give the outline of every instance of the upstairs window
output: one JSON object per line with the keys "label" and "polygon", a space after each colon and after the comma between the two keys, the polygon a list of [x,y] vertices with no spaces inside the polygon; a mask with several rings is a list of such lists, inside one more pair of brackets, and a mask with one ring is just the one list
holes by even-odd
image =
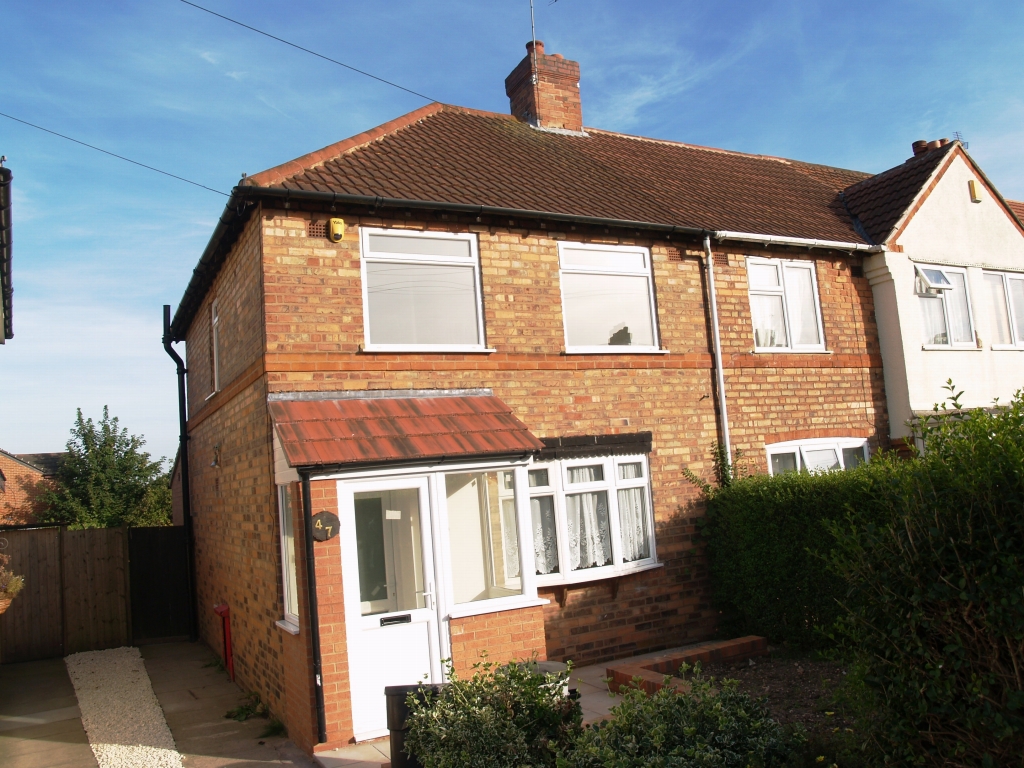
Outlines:
{"label": "upstairs window", "polygon": [[748,257],[747,264],[749,294],[756,352],[795,351],[825,351],[823,331],[814,264],[810,262]]}
{"label": "upstairs window", "polygon": [[925,347],[976,348],[967,284],[966,270],[960,268],[946,267],[916,266],[915,271],[915,290],[921,307]]}
{"label": "upstairs window", "polygon": [[361,233],[364,316],[364,330],[367,349],[381,351],[483,351],[484,339],[477,242],[473,234],[428,233],[364,228]]}
{"label": "upstairs window", "polygon": [[986,302],[990,308],[992,324],[992,332],[991,347],[996,348],[1024,347],[1024,275],[986,272],[984,276]]}
{"label": "upstairs window", "polygon": [[652,513],[646,455],[567,460],[533,465],[528,472],[535,567],[540,585],[576,582],[599,579],[655,563]]}
{"label": "upstairs window", "polygon": [[566,351],[571,353],[632,352],[659,351],[656,327],[650,254],[647,249],[636,247],[593,245],[577,243],[559,243],[560,272],[566,345]]}
{"label": "upstairs window", "polygon": [[212,367],[213,393],[219,392],[221,388],[220,365],[219,338],[219,316],[218,303],[215,299],[211,305],[211,353]]}
{"label": "upstairs window", "polygon": [[771,476],[799,471],[816,472],[850,469],[868,460],[867,441],[863,438],[825,438],[779,443],[766,446],[769,469]]}

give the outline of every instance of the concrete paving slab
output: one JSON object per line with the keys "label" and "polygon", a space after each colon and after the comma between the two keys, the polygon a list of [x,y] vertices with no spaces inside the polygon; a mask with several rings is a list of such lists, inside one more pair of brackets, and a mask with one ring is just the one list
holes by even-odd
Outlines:
{"label": "concrete paving slab", "polygon": [[322,768],[379,768],[383,766],[390,766],[390,739],[382,739],[323,752],[316,753],[315,759]]}

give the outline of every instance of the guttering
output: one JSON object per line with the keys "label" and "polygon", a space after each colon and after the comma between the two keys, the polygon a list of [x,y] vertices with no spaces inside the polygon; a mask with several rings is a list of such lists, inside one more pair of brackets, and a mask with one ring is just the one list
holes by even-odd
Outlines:
{"label": "guttering", "polygon": [[725,381],[721,345],[714,275],[713,257],[709,234],[705,234],[703,240],[705,255],[714,350],[718,401],[719,411],[722,424],[722,438],[728,462],[732,463],[731,443],[726,398]]}
{"label": "guttering", "polygon": [[854,252],[855,251],[874,253],[883,252],[884,246],[851,242],[768,235],[730,231],[715,231],[710,234],[718,241],[729,240],[760,243],[766,245],[782,245],[833,250]]}
{"label": "guttering", "polygon": [[326,743],[327,733],[322,671],[322,656],[320,642],[320,632],[313,539],[310,473],[308,469],[299,469],[301,481],[303,514],[304,546],[306,573],[310,638],[313,667],[313,677],[317,723],[318,743]]}
{"label": "guttering", "polygon": [[13,232],[11,184],[13,175],[10,169],[0,166],[0,320],[2,320],[0,331],[0,344],[4,344],[6,340],[13,338],[12,306],[13,302],[12,273],[12,246]]}
{"label": "guttering", "polygon": [[178,389],[179,431],[179,462],[181,473],[183,523],[186,539],[187,572],[189,599],[189,635],[192,642],[198,640],[197,596],[195,586],[194,536],[191,509],[187,419],[186,378],[187,370],[182,359],[173,348],[170,327],[170,305],[163,305],[164,333],[162,339],[164,349],[176,364]]}

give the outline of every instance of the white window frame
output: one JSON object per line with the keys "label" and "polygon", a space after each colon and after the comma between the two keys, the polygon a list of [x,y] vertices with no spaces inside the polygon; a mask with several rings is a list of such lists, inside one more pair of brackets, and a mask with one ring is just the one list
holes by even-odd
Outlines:
{"label": "white window frame", "polygon": [[213,390],[211,396],[221,390],[220,361],[219,338],[219,329],[220,321],[218,305],[218,301],[214,299],[211,304],[212,367]]}
{"label": "white window frame", "polygon": [[800,440],[788,441],[765,445],[766,458],[769,474],[775,476],[772,467],[772,457],[775,455],[796,453],[797,457],[797,471],[806,471],[805,450],[834,448],[842,470],[846,469],[843,453],[843,449],[856,448],[862,448],[864,461],[868,461],[871,457],[867,438],[852,438],[815,438]]}
{"label": "white window frame", "polygon": [[[654,519],[648,459],[645,454],[635,454],[558,460],[546,462],[535,462],[528,465],[527,472],[540,469],[547,470],[549,486],[526,487],[527,504],[526,509],[529,537],[519,548],[529,547],[533,551],[532,513],[528,501],[535,497],[552,496],[554,503],[559,569],[557,573],[535,575],[537,586],[564,585],[599,580],[658,567]],[[609,531],[611,538],[612,561],[609,565],[576,570],[569,570],[570,556],[566,496],[577,493],[606,490],[608,499]],[[644,487],[650,557],[626,563],[622,562],[622,549],[617,490],[636,487]],[[568,469],[575,467],[599,465],[603,467],[604,481],[568,484]],[[619,465],[641,463],[642,478],[619,480]],[[531,567],[535,560],[530,557]]]}
{"label": "white window frame", "polygon": [[[765,347],[757,345],[757,340],[754,334],[754,352],[759,353],[827,352],[825,338],[815,262],[806,260],[792,260],[752,256],[746,256],[748,298],[753,295],[767,295],[782,296],[783,312],[788,345],[784,347]],[[813,299],[819,339],[819,343],[811,345],[798,345],[793,343],[794,336],[790,320],[789,300],[787,295],[785,273],[787,268],[809,269],[813,288]],[[751,288],[749,268],[751,264],[773,266],[778,270],[780,286],[765,288]],[[750,305],[752,322],[752,305]]]}
{"label": "white window frame", "polygon": [[983,277],[992,276],[998,277],[1002,280],[1004,305],[1006,309],[1011,340],[1011,344],[990,344],[991,350],[1024,350],[1024,338],[1018,334],[1015,319],[1016,312],[1024,318],[1024,306],[1015,306],[1009,287],[1008,280],[1013,279],[1024,280],[1024,274],[1001,272],[990,270],[984,270]]}
{"label": "white window frame", "polygon": [[[922,350],[943,350],[958,349],[962,350],[977,349],[977,328],[973,314],[973,303],[971,299],[970,283],[967,269],[962,267],[943,266],[919,263],[914,263],[914,280],[915,286],[914,293],[916,297],[931,297],[942,301],[947,339],[951,338],[948,295],[956,290],[951,280],[949,286],[944,286],[927,278],[923,270],[927,269],[939,271],[948,279],[947,273],[957,273],[963,275],[965,292],[972,339],[968,342],[956,342],[950,341],[946,344],[922,343]],[[921,292],[918,287],[919,280],[927,286],[927,293]],[[921,318],[923,334],[923,321],[922,311],[919,305],[918,311]]]}
{"label": "white window frame", "polygon": [[[560,295],[563,320],[564,348],[566,354],[666,354],[667,350],[661,350],[656,302],[654,292],[653,264],[650,249],[637,246],[607,245],[588,243],[558,241],[558,245]],[[620,345],[570,346],[568,336],[567,310],[562,275],[567,274],[580,274],[643,277],[647,279],[650,317],[652,325],[653,345],[647,346]],[[563,250],[567,248],[574,250],[586,250],[640,254],[644,257],[645,269],[635,270],[615,268],[564,266]]]}
{"label": "white window frame", "polygon": [[[458,233],[397,229],[360,227],[362,300],[364,335],[363,350],[373,352],[493,352],[497,350],[487,348],[486,344],[482,290],[482,278],[477,235],[473,233]],[[367,269],[368,262],[379,263],[423,264],[446,266],[472,266],[475,283],[478,343],[474,344],[373,344],[371,340]],[[471,259],[453,257],[409,254],[370,254],[369,237],[375,234],[381,234],[393,237],[460,240],[470,242]]]}
{"label": "white window frame", "polygon": [[292,634],[299,634],[299,618],[297,614],[289,611],[290,599],[293,593],[298,604],[298,580],[297,575],[298,563],[297,550],[293,553],[296,569],[294,574],[289,573],[288,562],[287,544],[284,526],[284,512],[286,503],[291,510],[292,540],[293,548],[297,544],[295,538],[295,505],[291,503],[291,485],[277,485],[278,519],[283,605],[283,619],[277,622],[278,626]]}

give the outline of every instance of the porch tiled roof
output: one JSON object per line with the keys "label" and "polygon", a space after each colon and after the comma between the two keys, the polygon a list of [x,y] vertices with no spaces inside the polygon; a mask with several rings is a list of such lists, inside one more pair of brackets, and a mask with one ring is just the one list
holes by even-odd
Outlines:
{"label": "porch tiled roof", "polygon": [[310,467],[412,460],[528,453],[545,447],[498,397],[483,395],[473,396],[314,400],[277,400],[268,404],[281,445],[291,467]]}

